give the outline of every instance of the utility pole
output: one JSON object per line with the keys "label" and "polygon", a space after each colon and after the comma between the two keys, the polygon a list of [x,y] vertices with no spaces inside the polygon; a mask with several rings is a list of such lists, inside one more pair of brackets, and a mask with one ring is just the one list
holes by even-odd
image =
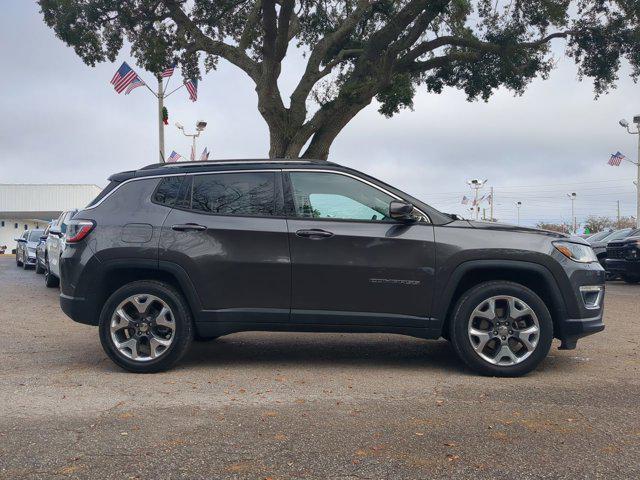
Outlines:
{"label": "utility pole", "polygon": [[635,164],[637,168],[636,179],[636,190],[637,195],[636,199],[637,203],[636,208],[636,228],[640,228],[640,115],[637,115],[632,119],[636,126],[636,130],[635,132],[630,129],[628,121],[624,119],[620,120],[619,124],[626,129],[629,134],[638,135],[638,150],[637,155],[636,162],[629,160],[631,163]]}
{"label": "utility pole", "polygon": [[571,216],[573,227],[573,234],[575,234],[577,229],[575,214],[574,205],[575,200],[577,196],[578,195],[574,192],[570,194],[567,194],[567,196],[571,201]]}
{"label": "utility pole", "polygon": [[164,134],[164,122],[163,118],[164,98],[163,84],[162,77],[158,76],[158,89],[157,93],[158,103],[158,113],[159,135],[159,159],[160,163],[165,163]]}
{"label": "utility pole", "polygon": [[494,220],[494,199],[495,201],[494,194],[494,189],[492,186],[490,189],[490,200],[491,198],[490,207],[490,221],[493,222]]}
{"label": "utility pole", "polygon": [[621,222],[620,213],[620,202],[621,201],[617,200],[617,225],[616,225],[619,230],[620,228],[620,220]]}

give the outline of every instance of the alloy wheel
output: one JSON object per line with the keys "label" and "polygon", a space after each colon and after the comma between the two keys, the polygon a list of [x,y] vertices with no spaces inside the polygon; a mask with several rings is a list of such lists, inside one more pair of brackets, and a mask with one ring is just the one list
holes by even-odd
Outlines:
{"label": "alloy wheel", "polygon": [[471,313],[468,323],[468,336],[475,353],[486,361],[494,365],[507,366],[518,364],[530,357],[537,347],[540,336],[540,326],[537,315],[529,305],[519,298],[508,295],[492,296],[481,302]]}
{"label": "alloy wheel", "polygon": [[176,335],[176,327],[174,315],[168,304],[157,296],[146,294],[135,294],[127,298],[119,304],[112,315],[110,323],[110,335],[115,348],[125,357],[132,360],[142,362],[153,360],[162,356],[168,351]]}

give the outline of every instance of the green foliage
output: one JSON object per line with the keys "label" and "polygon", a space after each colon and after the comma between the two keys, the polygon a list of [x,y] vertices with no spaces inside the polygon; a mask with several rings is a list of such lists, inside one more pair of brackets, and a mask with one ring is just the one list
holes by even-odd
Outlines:
{"label": "green foliage", "polygon": [[415,90],[411,76],[408,74],[400,74],[394,76],[390,84],[386,86],[380,91],[376,97],[377,101],[382,103],[378,111],[386,117],[389,118],[404,108],[408,108],[413,109],[413,98],[415,94]]}

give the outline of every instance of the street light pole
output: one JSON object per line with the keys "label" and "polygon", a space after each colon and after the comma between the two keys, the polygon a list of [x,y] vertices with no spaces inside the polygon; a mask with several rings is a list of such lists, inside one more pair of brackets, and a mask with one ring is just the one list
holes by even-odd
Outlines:
{"label": "street light pole", "polygon": [[633,117],[633,122],[636,126],[636,130],[635,132],[630,129],[628,121],[624,119],[620,120],[619,124],[626,129],[629,134],[638,135],[638,140],[637,155],[636,162],[629,160],[631,163],[635,164],[637,169],[636,177],[636,182],[635,182],[637,194],[636,217],[636,228],[640,228],[640,114]]}
{"label": "street light pole", "polygon": [[473,179],[468,181],[467,180],[468,185],[474,190],[474,198],[473,205],[475,212],[475,217],[478,221],[479,213],[479,209],[478,200],[479,190],[484,186],[487,181],[487,179],[482,180],[478,179]]}
{"label": "street light pole", "polygon": [[571,201],[571,216],[573,227],[573,234],[575,234],[577,229],[576,220],[574,211],[574,202],[576,198],[577,194],[574,192],[570,194],[567,194],[567,196]]}
{"label": "street light pole", "polygon": [[192,134],[187,134],[185,130],[183,125],[177,122],[175,124],[176,127],[181,130],[184,135],[192,138],[192,150],[193,160],[195,160],[196,150],[196,138],[199,137],[202,132],[207,126],[207,122],[201,120],[196,123],[196,133]]}
{"label": "street light pole", "polygon": [[517,211],[517,225],[520,226],[520,209],[522,205],[522,203],[521,201],[517,201],[516,203]]}

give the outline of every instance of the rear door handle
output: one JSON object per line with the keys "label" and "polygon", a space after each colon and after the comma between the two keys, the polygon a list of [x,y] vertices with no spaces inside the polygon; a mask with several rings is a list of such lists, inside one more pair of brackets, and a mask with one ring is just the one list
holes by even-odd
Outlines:
{"label": "rear door handle", "polygon": [[314,239],[319,239],[333,237],[334,233],[319,229],[311,229],[307,230],[303,229],[296,231],[296,235],[299,237]]}
{"label": "rear door handle", "polygon": [[180,224],[172,225],[172,230],[179,231],[203,231],[207,229],[207,226],[192,223],[188,223],[186,224]]}

